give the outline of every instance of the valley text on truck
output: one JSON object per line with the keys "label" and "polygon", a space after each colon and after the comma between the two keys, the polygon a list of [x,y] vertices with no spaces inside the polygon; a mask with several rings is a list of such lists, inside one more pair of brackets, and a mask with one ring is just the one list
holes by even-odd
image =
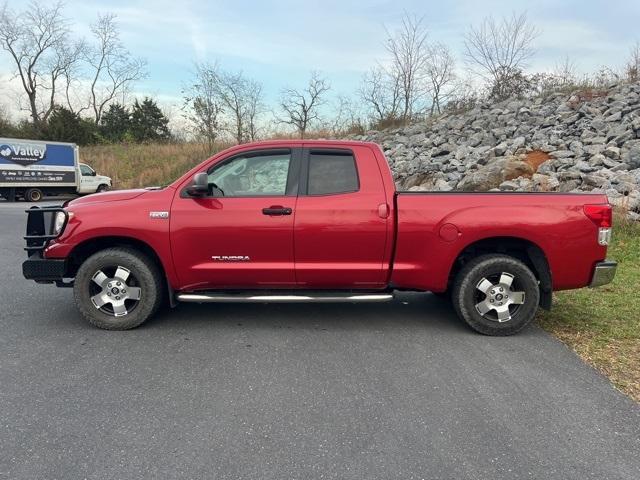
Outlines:
{"label": "valley text on truck", "polygon": [[0,138],[0,196],[10,201],[18,199],[23,199],[34,202],[39,201],[46,195],[88,194],[105,191],[111,189],[111,178],[99,175],[88,165],[79,163],[79,151],[78,146],[72,143],[27,140],[8,138]]}

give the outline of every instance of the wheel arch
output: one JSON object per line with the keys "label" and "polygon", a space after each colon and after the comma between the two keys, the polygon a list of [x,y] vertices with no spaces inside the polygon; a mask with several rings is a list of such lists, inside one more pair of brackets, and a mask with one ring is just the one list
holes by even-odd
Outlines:
{"label": "wheel arch", "polygon": [[124,236],[101,236],[88,239],[75,246],[68,255],[68,260],[67,273],[70,277],[74,277],[81,264],[90,256],[99,251],[109,248],[120,247],[129,248],[140,252],[144,254],[154,262],[160,270],[166,287],[169,293],[169,298],[172,306],[174,305],[173,292],[167,274],[166,268],[157,252],[147,243],[142,240],[136,238]]}
{"label": "wheel arch", "polygon": [[119,247],[131,248],[139,251],[145,254],[156,263],[166,277],[166,272],[159,256],[153,248],[148,243],[136,238],[124,236],[100,236],[87,239],[75,246],[70,252],[68,256],[69,260],[69,273],[74,273],[83,261],[94,253],[108,248]]}
{"label": "wheel arch", "polygon": [[533,241],[521,237],[505,236],[495,236],[477,240],[464,247],[455,258],[450,270],[448,282],[448,288],[450,288],[457,274],[468,261],[480,255],[496,253],[508,255],[520,260],[528,266],[539,281],[540,287],[540,307],[550,309],[552,301],[552,272],[546,255],[541,247]]}

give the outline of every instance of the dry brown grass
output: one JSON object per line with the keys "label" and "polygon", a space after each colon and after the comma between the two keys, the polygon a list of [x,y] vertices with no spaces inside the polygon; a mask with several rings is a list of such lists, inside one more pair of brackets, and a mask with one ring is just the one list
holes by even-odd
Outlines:
{"label": "dry brown grass", "polygon": [[[191,168],[209,157],[205,145],[193,143],[182,143],[180,144],[120,144],[89,146],[80,148],[80,160],[94,167],[99,174],[110,176],[113,180],[114,189],[134,188],[161,185],[169,183]],[[225,145],[219,145],[215,151],[222,149]]]}

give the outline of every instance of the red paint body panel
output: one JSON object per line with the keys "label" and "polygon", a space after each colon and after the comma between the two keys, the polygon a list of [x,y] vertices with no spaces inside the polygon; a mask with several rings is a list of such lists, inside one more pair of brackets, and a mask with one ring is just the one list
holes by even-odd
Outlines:
{"label": "red paint body panel", "polygon": [[142,190],[118,191],[92,195],[74,200],[68,205],[68,210],[73,213],[62,235],[45,250],[45,258],[65,258],[82,243],[104,237],[118,237],[131,238],[145,243],[154,250],[161,261],[168,280],[173,287],[179,287],[179,282],[175,271],[170,248],[169,219],[150,219],[149,211],[169,211],[175,192],[173,188],[168,187],[161,190]]}
{"label": "red paint body panel", "polygon": [[[577,288],[589,285],[595,261],[605,260],[606,248],[597,244],[597,228],[583,213],[583,203],[606,203],[605,195],[539,194],[441,194],[399,194],[397,198],[398,226],[396,253],[391,281],[397,287],[414,288],[435,291],[445,291],[451,266],[462,250],[477,241],[493,237],[512,237],[527,240],[540,247],[545,254],[551,269],[554,290]],[[446,224],[456,225],[459,232],[457,239],[448,242],[440,236],[440,227]]]}
{"label": "red paint body panel", "polygon": [[[296,274],[299,286],[310,288],[382,288],[386,286],[385,268],[383,263],[388,245],[387,231],[393,230],[393,217],[381,218],[378,207],[387,203],[381,175],[373,150],[367,146],[352,147],[358,168],[359,190],[351,193],[311,196],[299,196],[295,212],[295,223],[294,227]],[[327,142],[329,148],[338,146]]]}
{"label": "red paint body panel", "polygon": [[[606,248],[597,244],[597,227],[583,212],[584,204],[606,204],[606,195],[592,194],[396,193],[393,179],[380,147],[371,143],[335,141],[292,141],[286,140],[240,145],[219,153],[188,172],[170,186],[160,190],[132,190],[93,195],[69,202],[68,209],[73,214],[62,236],[47,247],[46,258],[65,258],[84,242],[103,237],[128,237],[145,243],[158,254],[172,289],[185,291],[218,288],[283,288],[380,289],[388,287],[440,291],[446,288],[451,269],[460,252],[473,243],[487,238],[506,237],[523,239],[537,245],[544,253],[550,266],[555,290],[583,287],[589,284],[595,263],[605,259]],[[294,149],[327,147],[352,150],[356,161],[360,183],[358,192],[318,196],[294,196],[230,198],[184,198],[180,195],[196,173],[205,171],[216,163],[242,152],[283,147]],[[293,214],[284,216],[263,215],[261,209],[275,205],[292,208]],[[169,212],[169,218],[150,218],[150,212]],[[238,256],[242,260],[218,261],[214,256]]]}
{"label": "red paint body panel", "polygon": [[[278,205],[295,209],[296,197],[224,198],[208,198],[196,199],[175,197],[171,212],[171,244],[175,266],[182,289],[281,287],[294,287],[296,283],[294,269],[293,244],[293,216],[267,216],[262,214],[262,208]],[[248,256],[250,260],[219,261],[211,257],[224,255],[241,257]]]}

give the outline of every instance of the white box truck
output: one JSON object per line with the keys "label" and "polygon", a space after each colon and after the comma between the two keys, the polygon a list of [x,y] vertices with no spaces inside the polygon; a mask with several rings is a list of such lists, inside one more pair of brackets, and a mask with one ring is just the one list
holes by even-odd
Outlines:
{"label": "white box truck", "polygon": [[105,191],[111,188],[111,178],[97,174],[90,166],[79,162],[78,145],[70,143],[0,138],[0,196],[10,201],[21,199],[34,202],[40,201],[44,196],[72,194],[87,194]]}

